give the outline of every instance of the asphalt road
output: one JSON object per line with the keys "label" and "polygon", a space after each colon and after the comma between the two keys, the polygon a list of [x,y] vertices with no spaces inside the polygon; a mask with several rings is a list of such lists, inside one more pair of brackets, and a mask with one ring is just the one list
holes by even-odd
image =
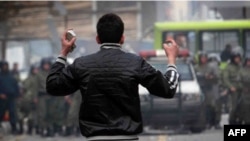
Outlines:
{"label": "asphalt road", "polygon": [[[223,141],[223,129],[217,130],[210,129],[212,130],[208,130],[200,134],[180,134],[170,135],[166,134],[146,135],[140,135],[139,137],[139,141]],[[87,140],[83,137],[73,137],[75,136],[67,137],[62,137],[58,136],[51,138],[42,138],[39,136],[34,136],[36,135],[30,136],[26,135],[12,136],[9,135],[2,138],[0,141],[85,141]]]}
{"label": "asphalt road", "polygon": [[[201,133],[197,134],[193,134],[189,132],[181,132],[179,133],[161,130],[150,130],[145,134],[139,135],[139,141],[223,141],[223,125],[227,124],[228,116],[229,115],[223,115],[221,121],[222,129],[217,129],[211,128],[213,129],[206,130]],[[0,141],[85,141],[87,140],[83,137],[77,137],[73,136],[67,137],[56,136],[52,138],[43,138],[39,136],[35,135],[31,136],[25,135],[14,136],[10,135],[5,135],[0,138]]]}

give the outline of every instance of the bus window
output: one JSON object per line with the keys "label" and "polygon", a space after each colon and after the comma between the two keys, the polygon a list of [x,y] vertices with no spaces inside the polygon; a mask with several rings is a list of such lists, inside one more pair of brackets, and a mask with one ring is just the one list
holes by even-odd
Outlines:
{"label": "bus window", "polygon": [[200,49],[206,52],[211,53],[219,53],[225,48],[226,44],[230,44],[233,47],[238,47],[239,45],[239,32],[235,31],[204,31],[202,32],[201,33],[201,47]]}
{"label": "bus window", "polygon": [[245,45],[245,49],[246,53],[245,51],[246,54],[244,54],[248,57],[250,57],[250,31],[246,31],[245,34],[245,38],[246,44],[245,42],[246,47]]}
{"label": "bus window", "polygon": [[167,32],[163,32],[163,40],[161,41],[166,41],[167,38],[170,37],[174,39],[178,45],[178,46],[182,48],[186,48],[190,50],[190,52],[195,52],[195,41],[196,37],[195,36],[195,32],[193,31],[169,31]]}

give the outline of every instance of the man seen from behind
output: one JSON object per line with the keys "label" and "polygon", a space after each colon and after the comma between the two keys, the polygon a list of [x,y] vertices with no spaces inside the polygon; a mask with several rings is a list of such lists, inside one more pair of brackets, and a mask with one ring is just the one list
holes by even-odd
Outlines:
{"label": "man seen from behind", "polygon": [[171,98],[175,95],[178,82],[179,75],[176,69],[175,63],[178,52],[178,48],[174,40],[169,39],[172,43],[172,47],[165,44],[163,46],[167,56],[166,61],[168,61],[167,71],[164,75],[159,71],[155,69],[150,65],[141,57],[133,54],[122,51],[122,45],[125,39],[124,34],[124,24],[122,20],[118,15],[110,13],[102,16],[97,23],[97,33],[96,40],[99,45],[100,43],[100,50],[95,53],[75,59],[74,63],[66,67],[65,67],[67,55],[70,51],[72,44],[75,42],[76,38],[74,38],[70,41],[66,40],[66,32],[63,34],[61,42],[62,44],[62,48],[59,56],[56,61],[52,66],[46,81],[46,87],[48,94],[56,96],[62,96],[71,94],[80,89],[82,97],[82,100],[79,115],[79,121],[81,133],[89,140],[138,140],[137,135],[142,132],[143,127],[138,90],[138,85],[140,84],[147,88],[151,94],[165,98]]}

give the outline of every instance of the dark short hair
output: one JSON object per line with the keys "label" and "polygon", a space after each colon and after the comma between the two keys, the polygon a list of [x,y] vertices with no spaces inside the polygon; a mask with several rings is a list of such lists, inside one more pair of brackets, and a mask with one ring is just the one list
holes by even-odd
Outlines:
{"label": "dark short hair", "polygon": [[112,13],[108,13],[108,14],[103,15],[99,20],[97,24],[97,32],[99,39],[101,43],[119,43],[119,41],[120,41],[124,31],[124,24],[121,18],[117,15]]}

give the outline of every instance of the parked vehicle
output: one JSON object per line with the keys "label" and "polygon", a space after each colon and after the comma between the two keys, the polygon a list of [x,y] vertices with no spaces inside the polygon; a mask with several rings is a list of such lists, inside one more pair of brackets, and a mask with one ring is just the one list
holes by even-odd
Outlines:
{"label": "parked vehicle", "polygon": [[[186,62],[182,60],[178,60],[176,65],[178,71],[180,75],[180,82],[175,95],[173,99],[166,99],[162,98],[152,95],[150,95],[146,88],[140,85],[139,87],[139,91],[141,103],[141,107],[144,124],[146,127],[157,128],[176,128],[183,127],[190,130],[190,131],[195,133],[203,131],[206,127],[204,99],[204,96],[201,90],[194,71],[193,65]],[[166,72],[167,64],[166,57],[162,58],[157,56],[156,58],[152,58],[148,59],[148,62],[157,69],[164,73]]]}

